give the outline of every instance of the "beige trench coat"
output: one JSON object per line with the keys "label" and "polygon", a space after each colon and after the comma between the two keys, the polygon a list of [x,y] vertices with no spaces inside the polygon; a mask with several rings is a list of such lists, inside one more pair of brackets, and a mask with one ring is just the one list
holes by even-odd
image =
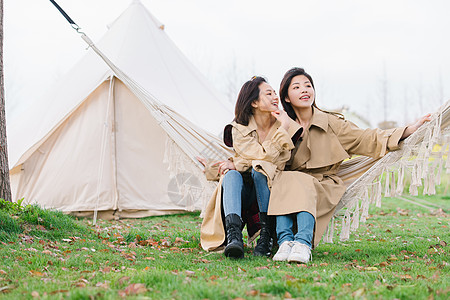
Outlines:
{"label": "beige trench coat", "polygon": [[[284,169],[286,161],[290,160],[291,154],[291,150],[295,147],[292,139],[300,135],[301,126],[292,120],[288,131],[282,128],[280,122],[277,120],[270,130],[265,140],[259,144],[259,138],[256,131],[257,126],[253,116],[249,120],[248,126],[240,125],[235,122],[231,122],[232,130],[233,147],[235,151],[235,155],[232,159],[237,171],[244,172],[252,168],[266,175],[268,179],[268,185],[271,186],[276,176]],[[221,246],[225,240],[225,233],[224,222],[222,219],[222,182],[223,176],[220,176],[219,182],[213,194],[206,207],[200,233],[201,245],[207,251],[214,250]],[[208,165],[205,172],[208,180],[214,180],[218,178],[218,167],[212,168]]]}
{"label": "beige trench coat", "polygon": [[405,128],[396,128],[388,130],[372,129],[360,129],[355,125],[332,114],[315,109],[309,128],[305,130],[302,141],[297,142],[296,147],[292,152],[292,156],[286,165],[286,170],[279,173],[272,187],[268,215],[282,215],[304,211],[310,212],[316,218],[316,222],[313,245],[317,246],[330,221],[336,206],[345,192],[346,187],[341,179],[336,174],[342,161],[348,158],[353,154],[363,155],[378,158],[384,156],[386,152],[398,149],[400,140]]}

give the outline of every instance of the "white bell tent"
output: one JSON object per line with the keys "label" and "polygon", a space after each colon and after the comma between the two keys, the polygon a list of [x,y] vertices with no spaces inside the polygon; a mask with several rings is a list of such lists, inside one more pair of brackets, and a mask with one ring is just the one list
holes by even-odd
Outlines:
{"label": "white bell tent", "polygon": [[[8,127],[11,184],[14,199],[24,198],[26,203],[37,203],[42,206],[76,214],[87,215],[97,210],[105,218],[112,215],[123,217],[138,217],[192,210],[201,210],[211,191],[211,183],[206,182],[201,170],[194,160],[195,155],[222,156],[228,150],[219,145],[218,137],[224,125],[232,120],[233,115],[230,103],[226,103],[168,37],[164,31],[164,26],[138,1],[133,1],[129,7],[116,19],[105,35],[98,43],[98,48],[123,72],[121,76],[115,72],[90,48],[85,56],[45,95],[16,120],[9,120]],[[142,101],[143,95],[152,101]]]}

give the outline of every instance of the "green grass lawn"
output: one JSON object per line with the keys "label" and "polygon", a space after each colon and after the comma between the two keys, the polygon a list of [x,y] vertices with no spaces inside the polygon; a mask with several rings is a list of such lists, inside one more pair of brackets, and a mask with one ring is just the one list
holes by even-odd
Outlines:
{"label": "green grass lawn", "polygon": [[94,227],[89,220],[78,220],[59,213],[45,211],[35,207],[26,208],[22,211],[0,210],[0,299],[119,299],[123,298],[150,299],[281,299],[286,298],[311,299],[450,299],[450,284],[449,227],[450,197],[426,196],[421,198],[444,209],[435,211],[397,199],[383,199],[382,208],[371,208],[368,220],[346,242],[339,242],[336,235],[334,244],[321,244],[313,252],[313,260],[309,265],[274,262],[270,259],[253,257],[249,248],[243,260],[229,260],[219,253],[208,253],[202,250],[199,244],[200,219],[197,213],[115,221],[101,221]]}

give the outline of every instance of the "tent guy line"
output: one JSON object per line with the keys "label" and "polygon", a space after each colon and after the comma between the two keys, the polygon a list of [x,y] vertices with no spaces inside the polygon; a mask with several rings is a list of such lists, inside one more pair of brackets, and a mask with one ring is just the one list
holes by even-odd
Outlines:
{"label": "tent guy line", "polygon": [[50,0],[52,3],[60,12],[70,24],[78,33],[80,29],[82,28],[76,24],[71,18],[54,0]]}

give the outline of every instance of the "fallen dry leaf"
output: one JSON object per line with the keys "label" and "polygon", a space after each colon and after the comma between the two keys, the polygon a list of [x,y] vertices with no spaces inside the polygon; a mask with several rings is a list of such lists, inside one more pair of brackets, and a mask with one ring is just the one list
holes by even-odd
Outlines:
{"label": "fallen dry leaf", "polygon": [[285,278],[287,280],[289,280],[292,281],[297,279],[295,277],[290,275],[286,275]]}
{"label": "fallen dry leaf", "polygon": [[121,285],[130,280],[130,277],[126,276],[121,277],[118,281],[120,285],[121,283]]}
{"label": "fallen dry leaf", "polygon": [[100,287],[106,289],[110,288],[109,287],[108,283],[105,281],[103,282],[98,282],[96,285],[96,287]]}
{"label": "fallen dry leaf", "polygon": [[206,259],[198,259],[193,261],[194,262],[209,263],[210,263],[210,261]]}
{"label": "fallen dry leaf", "polygon": [[399,259],[394,255],[392,255],[388,258],[386,259],[389,261],[396,261]]}
{"label": "fallen dry leaf", "polygon": [[437,272],[433,274],[431,278],[435,281],[438,281],[440,276],[439,277],[439,272]]}
{"label": "fallen dry leaf", "polygon": [[15,286],[11,285],[12,286],[8,286],[0,287],[0,293],[9,293],[11,290],[15,288]]}
{"label": "fallen dry leaf", "polygon": [[119,293],[119,296],[124,297],[128,296],[135,295],[147,292],[148,290],[144,284],[138,283],[133,283],[128,286],[123,290],[121,290],[117,293]]}
{"label": "fallen dry leaf", "polygon": [[[48,294],[53,295],[60,293],[67,293],[70,291],[68,290],[56,290],[54,291],[53,291]],[[44,295],[45,297],[45,294]]]}
{"label": "fallen dry leaf", "polygon": [[246,294],[248,296],[253,296],[253,297],[258,295],[259,293],[258,291],[253,289],[254,290],[247,291]]}
{"label": "fallen dry leaf", "polygon": [[184,239],[178,237],[175,239],[175,243],[184,243],[182,242],[187,243],[189,242],[184,240]]}
{"label": "fallen dry leaf", "polygon": [[361,288],[357,290],[352,293],[352,297],[362,297],[360,296],[364,295],[365,291],[365,288]]}
{"label": "fallen dry leaf", "polygon": [[82,288],[86,287],[87,284],[84,282],[77,282],[72,284],[73,286]]}
{"label": "fallen dry leaf", "polygon": [[403,280],[406,281],[408,280],[411,280],[412,278],[410,275],[406,274],[398,276]]}
{"label": "fallen dry leaf", "polygon": [[292,296],[287,290],[284,295],[284,298],[291,299],[292,297]]}
{"label": "fallen dry leaf", "polygon": [[41,277],[45,275],[44,273],[38,271],[32,270],[30,270],[29,273],[34,276],[38,276]]}

